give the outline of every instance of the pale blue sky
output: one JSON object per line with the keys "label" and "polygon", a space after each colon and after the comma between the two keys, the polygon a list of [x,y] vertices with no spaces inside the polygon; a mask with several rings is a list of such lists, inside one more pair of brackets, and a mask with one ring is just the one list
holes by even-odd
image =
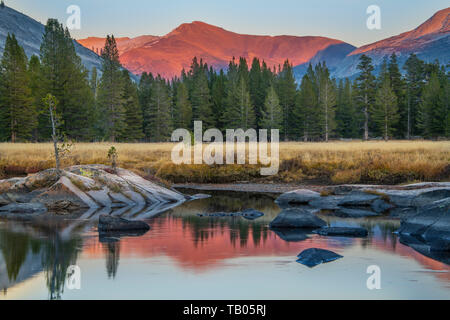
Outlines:
{"label": "pale blue sky", "polygon": [[[229,0],[225,1],[209,0],[169,0],[163,1],[147,0],[5,0],[6,4],[44,23],[51,16],[65,23],[67,19],[66,8],[73,4],[80,6],[82,15],[82,29],[71,33],[74,38],[83,38],[89,36],[103,36],[113,33],[116,37],[127,36],[132,37],[145,34],[164,35],[183,23],[198,20],[222,27],[228,30],[240,33],[266,35],[318,35],[339,39],[358,46],[372,42],[413,29],[432,16],[436,11],[448,7],[449,0],[278,0]],[[373,31],[366,29],[366,8],[373,4],[380,6],[382,15],[382,29]]]}

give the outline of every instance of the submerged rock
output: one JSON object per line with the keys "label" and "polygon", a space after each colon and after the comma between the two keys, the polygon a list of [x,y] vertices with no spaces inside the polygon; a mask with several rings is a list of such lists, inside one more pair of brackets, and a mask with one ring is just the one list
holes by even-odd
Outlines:
{"label": "submerged rock", "polygon": [[321,219],[311,212],[304,209],[296,208],[290,208],[288,209],[284,209],[270,224],[270,228],[318,228],[328,225],[325,221]]}
{"label": "submerged rock", "polygon": [[247,209],[241,212],[225,212],[205,213],[197,214],[197,216],[202,217],[242,217],[249,220],[254,220],[265,215],[261,212],[254,209]]}
{"label": "submerged rock", "polygon": [[0,207],[0,214],[3,213],[23,213],[30,214],[39,213],[43,213],[47,211],[47,209],[43,204],[39,203],[13,203]]}
{"label": "submerged rock", "polygon": [[240,213],[241,216],[248,220],[254,220],[263,216],[265,214],[259,211],[254,209],[247,209],[241,212]]}
{"label": "submerged rock", "polygon": [[147,231],[151,228],[148,224],[142,221],[132,221],[121,218],[108,215],[101,215],[99,218],[99,222],[98,227],[99,231],[103,232],[120,231],[137,231],[142,230]]}
{"label": "submerged rock", "polygon": [[298,189],[300,190],[296,190],[284,193],[274,201],[278,204],[306,204],[315,199],[320,198],[320,194],[316,192],[310,190],[304,189]]}
{"label": "submerged rock", "polygon": [[368,230],[364,228],[356,227],[326,227],[312,231],[315,233],[324,236],[350,237],[366,237],[368,234]]}
{"label": "submerged rock", "polygon": [[322,249],[314,248],[310,248],[302,252],[297,256],[298,258],[297,262],[307,266],[307,267],[311,268],[323,263],[327,263],[344,257],[331,251]]}

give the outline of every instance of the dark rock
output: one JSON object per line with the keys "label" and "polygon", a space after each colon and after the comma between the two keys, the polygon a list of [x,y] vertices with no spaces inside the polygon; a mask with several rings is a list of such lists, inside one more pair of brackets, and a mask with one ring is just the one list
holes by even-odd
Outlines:
{"label": "dark rock", "polygon": [[314,208],[320,209],[323,210],[334,210],[339,208],[339,205],[340,201],[345,197],[343,196],[329,196],[325,197],[321,197],[314,200],[310,201],[309,205]]}
{"label": "dark rock", "polygon": [[339,217],[346,218],[360,218],[378,216],[379,214],[375,212],[366,210],[359,209],[343,208],[342,208],[335,211],[334,215]]}
{"label": "dark rock", "polygon": [[320,194],[316,192],[310,190],[304,189],[298,189],[300,190],[296,190],[284,193],[274,201],[278,204],[306,204],[315,199],[320,198]]}
{"label": "dark rock", "polygon": [[371,206],[372,210],[376,212],[377,213],[383,213],[389,210],[394,208],[394,206],[381,199],[376,199],[372,204]]}
{"label": "dark rock", "polygon": [[411,216],[417,214],[417,208],[413,208],[412,207],[408,208],[394,208],[390,210],[389,215],[390,217],[395,218],[406,219],[406,218]]}
{"label": "dark rock", "polygon": [[288,209],[284,209],[270,224],[270,228],[317,228],[325,226],[326,222],[321,219],[311,212],[304,209],[294,208],[290,208]]}
{"label": "dark rock", "polygon": [[429,244],[415,237],[410,236],[405,234],[399,234],[399,242],[410,247],[421,254],[434,260],[442,262],[450,266],[450,251],[441,251],[432,249]]}
{"label": "dark rock", "polygon": [[108,215],[101,215],[99,218],[99,222],[98,227],[99,231],[105,232],[110,231],[131,231],[144,230],[146,231],[150,229],[149,225],[142,221],[132,221],[121,218]]}
{"label": "dark rock", "polygon": [[400,229],[397,231],[401,235],[405,235],[413,237],[425,244],[429,246],[431,251],[450,251],[450,197],[442,200],[434,202],[430,204],[417,209],[417,214],[409,216],[402,220]]}
{"label": "dark rock", "polygon": [[310,232],[309,230],[294,228],[295,229],[285,228],[271,228],[272,231],[283,240],[289,242],[299,242],[308,239],[308,235]]}
{"label": "dark rock", "polygon": [[413,206],[417,207],[421,207],[434,202],[437,201],[450,197],[450,188],[446,189],[437,189],[426,192],[421,193],[421,194],[413,199],[412,204]]}
{"label": "dark rock", "polygon": [[297,262],[307,266],[311,268],[323,263],[327,263],[344,257],[331,251],[322,249],[314,248],[309,249],[305,250],[299,254]]}
{"label": "dark rock", "polygon": [[0,207],[0,212],[9,213],[26,213],[28,214],[43,213],[47,211],[47,209],[43,204],[39,203],[11,203],[7,205]]}
{"label": "dark rock", "polygon": [[368,234],[368,230],[364,228],[354,227],[323,227],[325,228],[317,229],[312,232],[323,236],[328,236],[349,237],[366,237]]}
{"label": "dark rock", "polygon": [[265,214],[259,211],[254,209],[246,209],[240,213],[241,216],[248,220],[254,220],[259,218],[263,216]]}
{"label": "dark rock", "polygon": [[380,196],[363,192],[357,191],[353,191],[347,195],[345,195],[343,199],[338,202],[339,207],[340,206],[369,206],[376,200],[380,198]]}

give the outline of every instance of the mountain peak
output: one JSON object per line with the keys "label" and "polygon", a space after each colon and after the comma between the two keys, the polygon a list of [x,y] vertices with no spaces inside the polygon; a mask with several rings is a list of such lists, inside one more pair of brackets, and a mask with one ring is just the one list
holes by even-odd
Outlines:
{"label": "mountain peak", "polygon": [[409,33],[408,38],[417,38],[426,35],[436,33],[444,33],[450,31],[450,7],[445,9],[444,9],[437,12],[429,19],[417,28]]}

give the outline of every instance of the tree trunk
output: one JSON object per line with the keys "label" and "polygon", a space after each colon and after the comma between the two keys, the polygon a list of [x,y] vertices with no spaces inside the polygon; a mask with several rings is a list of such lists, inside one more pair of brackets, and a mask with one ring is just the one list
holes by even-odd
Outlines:
{"label": "tree trunk", "polygon": [[53,113],[53,107],[51,103],[50,102],[49,109],[52,126],[52,137],[54,148],[55,157],[56,169],[59,173],[60,169],[60,162],[58,146],[57,147],[58,139],[56,134],[56,130],[55,119]]}
{"label": "tree trunk", "polygon": [[365,100],[364,115],[365,119],[364,124],[364,139],[366,142],[369,138],[368,119],[368,97],[366,93],[365,96]]}

